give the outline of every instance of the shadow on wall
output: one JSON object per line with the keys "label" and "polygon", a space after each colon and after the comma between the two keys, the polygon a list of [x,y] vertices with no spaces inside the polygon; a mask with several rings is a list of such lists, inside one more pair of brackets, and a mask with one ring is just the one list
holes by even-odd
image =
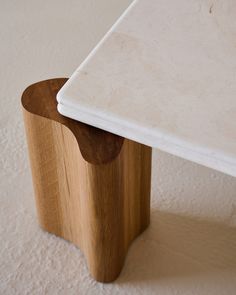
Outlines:
{"label": "shadow on wall", "polygon": [[141,237],[137,239],[135,245],[132,245],[128,255],[126,265],[117,283],[122,283],[138,281],[155,281],[159,282],[164,278],[170,278],[183,276],[185,277],[228,270],[236,275],[236,228],[230,227],[223,224],[200,220],[171,213],[155,210],[152,214],[151,225]]}

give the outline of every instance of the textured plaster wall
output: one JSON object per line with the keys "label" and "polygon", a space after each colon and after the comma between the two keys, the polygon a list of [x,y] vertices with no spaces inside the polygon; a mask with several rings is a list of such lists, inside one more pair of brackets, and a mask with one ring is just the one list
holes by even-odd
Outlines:
{"label": "textured plaster wall", "polygon": [[113,284],[104,285],[95,282],[89,276],[84,258],[80,250],[68,242],[44,232],[38,227],[33,198],[33,193],[20,108],[20,94],[25,87],[33,82],[51,77],[69,76],[131,0],[96,0],[64,1],[59,0],[43,1],[28,0],[16,1],[0,0],[0,154],[0,294],[170,294],[183,294],[210,295],[236,294],[236,179],[156,150],[153,156],[152,209],[151,227],[133,243],[128,254],[125,266],[118,280]]}

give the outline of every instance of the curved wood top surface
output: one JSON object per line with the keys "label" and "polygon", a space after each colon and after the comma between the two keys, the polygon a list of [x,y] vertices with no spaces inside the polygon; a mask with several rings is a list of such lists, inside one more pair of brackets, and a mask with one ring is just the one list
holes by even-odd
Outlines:
{"label": "curved wood top surface", "polygon": [[57,122],[69,128],[76,138],[82,155],[85,160],[93,164],[104,164],[113,160],[119,153],[123,144],[124,138],[88,125],[63,116],[57,112],[57,105],[56,96],[58,92],[68,79],[66,78],[57,78],[39,82],[31,85],[23,92],[22,99],[22,104],[25,110],[31,113]]}

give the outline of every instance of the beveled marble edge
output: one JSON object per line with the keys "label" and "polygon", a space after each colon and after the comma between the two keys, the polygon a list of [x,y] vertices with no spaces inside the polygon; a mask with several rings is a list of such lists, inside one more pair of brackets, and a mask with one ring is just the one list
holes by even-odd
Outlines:
{"label": "beveled marble edge", "polygon": [[71,118],[91,125],[116,134],[161,150],[217,170],[232,176],[236,176],[236,160],[234,155],[224,153],[220,150],[213,149],[191,141],[176,136],[163,131],[159,127],[154,129],[141,125],[139,126],[138,122],[130,122],[127,118],[123,119],[113,114],[108,113],[104,110],[94,108],[90,108],[82,104],[81,102],[77,105],[70,105],[70,99],[67,99],[67,91],[74,79],[78,74],[94,56],[97,51],[123,19],[126,15],[140,0],[134,0],[130,5],[90,53],[73,74],[69,80],[58,94],[57,96],[58,104],[58,110],[61,114]]}
{"label": "beveled marble edge", "polygon": [[169,153],[205,166],[222,172],[232,176],[236,177],[236,162],[234,157],[230,157],[219,151],[217,151],[200,146],[195,143],[191,143],[176,137],[160,130],[152,130],[148,127],[140,126],[136,123],[130,122],[126,120],[121,120],[117,117],[113,115],[110,115],[104,112],[93,111],[84,106],[80,105],[79,108],[69,107],[58,102],[58,111],[63,115],[107,131],[135,141]]}
{"label": "beveled marble edge", "polygon": [[105,40],[109,38],[109,37],[114,31],[117,26],[121,23],[123,19],[129,12],[139,1],[140,0],[133,0],[131,3],[125,10],[121,15],[114,23],[101,39],[97,44],[90,52],[84,60],[76,69],[67,82],[59,92],[57,96],[57,101],[60,102],[61,102],[62,94],[62,90],[64,93],[64,91],[68,86],[73,78],[74,77],[81,71],[89,60],[95,55],[97,51],[105,41]]}

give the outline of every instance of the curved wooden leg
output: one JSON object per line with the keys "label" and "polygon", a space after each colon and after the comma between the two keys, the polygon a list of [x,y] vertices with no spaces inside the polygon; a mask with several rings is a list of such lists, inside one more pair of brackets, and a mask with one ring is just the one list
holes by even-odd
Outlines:
{"label": "curved wooden leg", "polygon": [[39,222],[43,229],[72,242],[80,247],[84,253],[92,276],[99,282],[110,282],[117,278],[122,268],[127,250],[133,239],[137,236],[148,226],[150,217],[150,188],[151,166],[151,148],[135,142],[98,129],[62,116],[56,110],[56,94],[67,79],[53,79],[34,84],[28,87],[23,94],[22,99],[23,111],[29,151]]}

